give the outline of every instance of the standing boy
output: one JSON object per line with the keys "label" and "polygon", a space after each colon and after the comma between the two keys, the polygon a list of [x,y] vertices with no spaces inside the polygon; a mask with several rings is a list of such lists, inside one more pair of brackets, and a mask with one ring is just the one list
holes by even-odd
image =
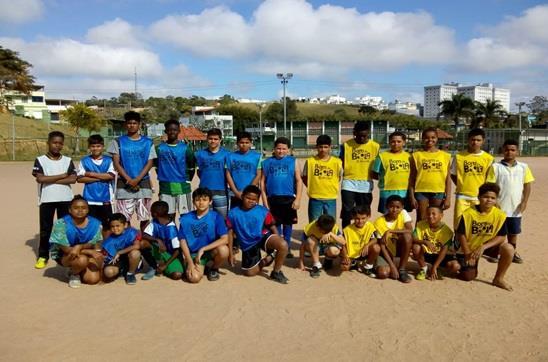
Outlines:
{"label": "standing boy", "polygon": [[480,186],[484,184],[486,180],[488,171],[494,159],[494,157],[481,149],[485,140],[485,133],[483,129],[475,128],[468,133],[468,143],[466,151],[461,151],[455,156],[451,165],[451,178],[456,187],[456,199],[454,213],[454,227],[456,228],[459,219],[465,209],[478,204],[477,192]]}
{"label": "standing boy", "polygon": [[275,219],[279,234],[283,236],[288,245],[288,250],[287,258],[293,258],[290,247],[293,225],[297,223],[297,211],[300,206],[300,202],[302,191],[302,182],[300,172],[295,158],[289,155],[290,141],[285,137],[280,137],[275,140],[273,157],[266,159],[262,162],[262,167],[261,186],[263,205],[270,210]]}
{"label": "standing boy", "polygon": [[[397,195],[408,201],[407,194],[409,185],[410,169],[410,154],[403,150],[407,136],[401,132],[397,131],[389,135],[389,140],[390,150],[380,153],[376,158],[373,166],[371,175],[373,179],[379,180],[378,184],[380,191],[380,195],[378,207],[378,211],[384,214],[386,210],[386,201],[390,195]],[[407,206],[406,210],[411,210]]]}
{"label": "standing boy", "polygon": [[101,135],[95,134],[88,137],[88,145],[90,154],[81,159],[77,174],[78,178],[78,183],[84,183],[83,196],[87,201],[89,205],[89,215],[101,221],[103,238],[107,237],[109,233],[109,219],[112,214],[113,184],[115,177],[115,171],[111,156],[103,155],[104,147],[104,140]]}
{"label": "standing boy", "polygon": [[178,138],[180,131],[180,123],[176,120],[169,120],[164,123],[164,131],[167,137],[166,141],[161,143],[157,147],[156,152],[158,157],[155,161],[157,170],[157,175],[159,183],[159,199],[166,202],[169,207],[169,213],[173,221],[177,212],[181,215],[188,212],[192,209],[191,191],[191,187],[190,183],[194,175],[195,167],[195,160],[194,155],[190,147]]}
{"label": "standing boy", "polygon": [[133,214],[136,213],[142,229],[146,226],[150,217],[150,207],[152,203],[152,187],[149,172],[153,165],[153,161],[156,157],[156,153],[151,139],[145,136],[140,135],[139,131],[141,126],[141,118],[139,113],[132,111],[124,113],[125,126],[128,134],[117,138],[110,143],[107,151],[112,155],[115,169],[118,174],[116,189],[116,210],[121,213],[130,221]]}
{"label": "standing boy", "polygon": [[[517,250],[517,237],[521,232],[521,224],[522,214],[526,209],[531,190],[532,183],[534,178],[530,169],[527,164],[516,160],[519,153],[519,145],[517,140],[506,140],[503,145],[503,160],[493,164],[488,176],[489,182],[494,182],[499,185],[500,191],[498,198],[498,205],[507,215],[506,223],[508,233],[507,237],[510,244]],[[523,260],[516,250],[513,257],[513,262],[521,264]]]}
{"label": "standing boy", "polygon": [[342,206],[341,213],[342,224],[343,228],[350,224],[353,207],[360,205],[366,205],[370,207],[372,200],[373,183],[371,180],[370,173],[373,163],[379,152],[380,146],[377,142],[369,139],[369,134],[370,122],[360,121],[355,124],[353,131],[354,138],[341,145],[339,156],[342,162],[344,172],[341,189]]}
{"label": "standing boy", "polygon": [[237,142],[238,150],[228,154],[226,164],[226,179],[232,193],[230,205],[230,209],[241,205],[242,196],[242,192],[245,187],[249,185],[254,185],[258,187],[261,175],[261,156],[258,152],[251,150],[252,142],[252,138],[250,132],[240,132],[237,137]]}
{"label": "standing boy", "polygon": [[48,136],[47,146],[48,150],[46,154],[38,157],[34,163],[32,174],[35,178],[38,185],[39,217],[40,221],[40,237],[38,253],[38,257],[34,268],[41,269],[47,266],[49,258],[49,241],[54,221],[54,217],[57,212],[57,220],[68,214],[68,211],[73,195],[70,185],[75,183],[77,178],[74,165],[71,159],[61,154],[61,151],[64,145],[64,133],[57,131],[51,131]]}
{"label": "standing boy", "polygon": [[212,193],[212,208],[226,218],[228,210],[228,202],[226,184],[226,175],[225,170],[226,162],[226,158],[229,152],[221,146],[222,134],[221,130],[217,128],[212,128],[207,133],[207,138],[208,148],[196,152],[197,172],[200,179],[199,187],[209,189]]}
{"label": "standing boy", "polygon": [[336,201],[339,191],[339,186],[342,175],[342,163],[340,159],[331,155],[331,137],[327,135],[319,135],[316,141],[317,155],[306,160],[302,174],[302,179],[304,184],[307,188],[309,198],[308,213],[309,223],[318,219],[321,214],[328,214],[336,219]]}

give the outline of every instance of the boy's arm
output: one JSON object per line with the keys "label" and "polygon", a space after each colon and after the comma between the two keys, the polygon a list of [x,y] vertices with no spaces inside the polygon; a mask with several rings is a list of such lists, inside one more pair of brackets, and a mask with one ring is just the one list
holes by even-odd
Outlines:
{"label": "boy's arm", "polygon": [[371,168],[370,175],[371,179],[378,180],[379,180],[379,176],[381,168],[381,164],[380,155],[377,155],[373,163]]}
{"label": "boy's arm", "polygon": [[241,194],[236,187],[232,177],[228,168],[225,172],[226,176],[227,182],[232,192],[234,193],[236,197],[241,199]]}
{"label": "boy's arm", "polygon": [[229,254],[228,261],[230,265],[230,266],[234,266],[235,258],[234,260],[233,248],[233,244],[234,234],[232,229],[231,228],[228,232],[228,244]]}
{"label": "boy's arm", "polygon": [[261,169],[258,164],[256,171],[256,174],[253,180],[252,179],[252,184],[259,187],[261,178],[262,173],[262,169]]}
{"label": "boy's arm", "polygon": [[308,186],[307,184],[308,180],[307,169],[308,160],[306,160],[304,165],[302,174],[301,178],[303,183],[306,187]]}
{"label": "boy's arm", "polygon": [[218,239],[211,243],[199,249],[199,250],[196,257],[197,264],[198,263],[204,253],[204,252],[216,249],[217,247],[228,244],[228,235],[227,234],[220,236],[219,239]]}
{"label": "boy's arm", "polygon": [[163,272],[175,259],[177,259],[180,253],[180,249],[176,249],[170,257],[164,264],[164,265],[158,268],[162,269],[159,271]]}
{"label": "boy's arm", "polygon": [[457,166],[456,160],[456,156],[452,158],[452,161],[450,167],[450,177],[454,185],[457,185],[457,169],[456,164]]}
{"label": "boy's arm", "polygon": [[59,245],[59,247],[62,251],[64,254],[70,256],[72,260],[73,259],[77,257],[80,253],[82,250],[95,248],[95,244],[90,243],[87,243],[83,244],[78,244],[72,247],[69,246]]}
{"label": "boy's arm", "polygon": [[300,208],[300,204],[302,195],[303,187],[303,182],[301,178],[301,174],[299,169],[298,167],[297,160],[295,160],[296,165],[295,166],[295,181],[296,193],[295,200],[292,205],[293,209],[297,210]]}
{"label": "boy's arm", "polygon": [[131,178],[129,176],[121,165],[120,160],[120,158],[119,154],[115,153],[111,155],[112,156],[114,167],[116,171],[126,182],[132,179]]}
{"label": "boy's arm", "polygon": [[404,223],[404,228],[402,229],[390,230],[391,233],[398,234],[408,234],[406,233],[412,234],[413,232],[413,226],[411,221],[409,221]]}
{"label": "boy's arm", "polygon": [[443,209],[445,210],[450,208],[451,202],[451,193],[452,187],[451,174],[452,173],[448,172],[446,177],[445,188],[445,197],[443,205]]}
{"label": "boy's arm", "polygon": [[187,175],[187,181],[191,182],[194,176],[196,169],[196,159],[194,153],[190,147],[187,147],[186,154],[185,153],[187,170],[186,169]]}
{"label": "boy's arm", "polygon": [[382,237],[382,238],[378,240],[381,248],[381,252],[383,257],[387,262],[389,265],[391,271],[392,277],[398,278],[399,274],[395,264],[394,263],[390,254],[387,249],[386,244],[386,237],[387,233],[385,233]]}
{"label": "boy's arm", "polygon": [[269,209],[270,208],[268,202],[266,191],[266,181],[265,174],[263,173],[261,173],[260,181],[261,197],[262,201],[264,206]]}
{"label": "boy's arm", "polygon": [[139,175],[134,179],[135,183],[136,184],[131,186],[136,186],[142,179],[142,178],[146,176],[153,166],[153,159],[149,159],[145,165],[145,166]]}
{"label": "boy's arm", "polygon": [[519,205],[518,204],[517,212],[519,213],[523,213],[526,209],[529,197],[530,197],[531,191],[532,182],[530,182],[524,184],[521,201]]}
{"label": "boy's arm", "polygon": [[413,207],[416,209],[418,208],[418,204],[415,198],[415,185],[417,173],[416,166],[413,156],[409,156],[410,167],[410,171],[408,187],[408,193],[409,199]]}
{"label": "boy's arm", "polygon": [[180,239],[180,245],[184,258],[185,261],[187,265],[187,269],[190,269],[194,267],[194,262],[191,256],[191,255],[186,239]]}

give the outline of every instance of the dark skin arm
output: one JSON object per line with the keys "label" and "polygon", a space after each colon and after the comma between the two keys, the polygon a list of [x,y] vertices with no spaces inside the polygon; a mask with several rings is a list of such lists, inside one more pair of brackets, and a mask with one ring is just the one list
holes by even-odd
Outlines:
{"label": "dark skin arm", "polygon": [[448,250],[448,246],[444,245],[441,249],[436,260],[432,266],[431,270],[429,271],[428,278],[433,281],[437,279],[438,279],[438,277],[437,270],[439,266],[444,259],[446,255]]}
{"label": "dark skin arm", "polygon": [[443,209],[445,210],[450,208],[450,202],[452,186],[451,176],[452,176],[449,171],[446,178],[445,187],[445,194],[446,196],[443,205]]}
{"label": "dark skin arm", "polygon": [[47,176],[39,173],[35,175],[36,181],[37,183],[44,184],[60,184],[67,185],[76,183],[77,178],[75,174],[70,174],[64,173],[59,175]]}
{"label": "dark skin arm", "polygon": [[399,278],[399,273],[397,268],[392,259],[392,257],[386,246],[386,238],[388,234],[389,233],[385,233],[382,238],[378,240],[379,243],[381,247],[381,253],[384,259],[388,262],[390,269],[390,273],[391,277],[395,279]]}
{"label": "dark skin arm", "polygon": [[173,254],[171,256],[165,263],[158,266],[158,272],[162,273],[179,255],[180,254],[180,250],[176,249],[178,250],[174,250]]}
{"label": "dark skin arm", "polygon": [[143,233],[141,238],[147,241],[152,244],[153,243],[154,243],[158,244],[159,250],[162,252],[166,251],[166,247],[164,242],[160,239],[159,238],[155,238],[152,236],[146,233]]}
{"label": "dark skin arm", "polygon": [[82,176],[78,177],[78,183],[90,183],[100,181],[109,181],[114,180],[114,175],[110,173],[101,173],[89,172],[85,172],[84,176]]}
{"label": "dark skin arm", "polygon": [[415,185],[417,173],[415,161],[414,163],[414,157],[410,157],[409,162],[410,160],[410,172],[408,188],[408,193],[411,205],[416,209],[418,208],[418,203],[414,196],[415,192]]}
{"label": "dark skin arm", "polygon": [[112,258],[111,264],[112,264],[116,263],[119,259],[121,255],[127,254],[134,250],[139,250],[140,248],[140,241],[139,239],[135,239],[133,245],[128,246],[128,247],[121,250],[117,252],[113,259]]}
{"label": "dark skin arm", "polygon": [[528,200],[530,196],[532,187],[531,183],[525,183],[524,186],[522,194],[522,198],[517,211],[522,214],[525,210],[527,206]]}
{"label": "dark skin arm", "polygon": [[87,243],[83,244],[78,244],[72,247],[66,246],[60,246],[60,248],[64,254],[70,257],[70,259],[75,259],[83,250],[88,249],[92,249],[96,246],[95,245],[91,243]]}

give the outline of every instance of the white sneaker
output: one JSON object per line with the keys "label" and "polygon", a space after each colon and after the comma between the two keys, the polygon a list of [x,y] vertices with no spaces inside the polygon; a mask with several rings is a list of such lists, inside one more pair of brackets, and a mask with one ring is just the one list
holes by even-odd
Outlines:
{"label": "white sneaker", "polygon": [[81,286],[81,280],[79,275],[70,275],[68,284],[70,288],[80,288]]}

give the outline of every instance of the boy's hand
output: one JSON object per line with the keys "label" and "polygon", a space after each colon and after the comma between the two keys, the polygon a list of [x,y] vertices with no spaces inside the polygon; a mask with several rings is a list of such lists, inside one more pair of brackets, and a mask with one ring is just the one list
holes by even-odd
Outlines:
{"label": "boy's hand", "polygon": [[198,272],[197,267],[194,263],[190,262],[187,265],[186,275],[189,280],[193,279],[192,276],[196,274]]}
{"label": "boy's hand", "polygon": [[409,201],[414,210],[418,209],[418,203],[414,196],[410,195]]}
{"label": "boy's hand", "polygon": [[160,239],[156,239],[157,243],[158,243],[159,251],[161,252],[165,252],[167,249],[164,242]]}
{"label": "boy's hand", "polygon": [[126,181],[126,184],[132,187],[133,188],[135,188],[138,184],[139,182],[135,179],[130,179]]}
{"label": "boy's hand", "polygon": [[361,256],[363,257],[367,257],[368,255],[368,245],[367,245],[363,247],[361,251]]}
{"label": "boy's hand", "polygon": [[471,253],[471,258],[474,262],[475,263],[471,265],[475,265],[479,259],[482,255],[484,251],[484,247],[482,244],[480,247],[475,250]]}
{"label": "boy's hand", "polygon": [[230,249],[229,247],[229,252],[228,261],[229,265],[233,267],[235,263],[235,258],[234,254],[231,247]]}
{"label": "boy's hand", "polygon": [[527,204],[522,202],[523,203],[520,203],[517,207],[515,213],[516,211],[516,214],[522,213],[526,210]]}
{"label": "boy's hand", "polygon": [[120,257],[120,254],[118,253],[116,253],[114,257],[112,259],[110,263],[111,264],[116,264],[118,261]]}
{"label": "boy's hand", "polygon": [[76,245],[70,249],[70,251],[68,255],[71,260],[75,259],[80,254],[81,250],[81,244],[77,245]]}
{"label": "boy's hand", "polygon": [[434,281],[439,278],[437,271],[437,267],[432,267],[429,272],[428,275],[428,279],[432,281]]}
{"label": "boy's hand", "polygon": [[319,242],[323,244],[326,243],[328,243],[331,239],[331,233],[326,233],[328,234],[324,234],[320,239]]}
{"label": "boy's hand", "polygon": [[195,264],[198,265],[200,264],[200,261],[204,253],[204,252],[203,248],[200,248],[197,253],[195,258],[194,261]]}
{"label": "boy's hand", "polygon": [[434,252],[436,249],[435,245],[431,242],[427,240],[424,240],[424,243],[427,248],[432,252]]}
{"label": "boy's hand", "polygon": [[166,265],[164,263],[160,263],[157,268],[157,272],[158,274],[162,274],[165,270],[166,269]]}
{"label": "boy's hand", "polygon": [[443,204],[443,210],[446,210],[450,208],[451,202],[450,204],[450,200],[449,198],[445,198]]}
{"label": "boy's hand", "polygon": [[391,278],[396,280],[399,279],[399,273],[396,267],[395,266],[391,266],[390,269],[390,276]]}
{"label": "boy's hand", "polygon": [[297,210],[300,208],[300,202],[296,200],[294,200],[292,204],[292,209]]}
{"label": "boy's hand", "polygon": [[242,198],[242,192],[238,191],[234,192],[236,198],[237,198],[241,200]]}

